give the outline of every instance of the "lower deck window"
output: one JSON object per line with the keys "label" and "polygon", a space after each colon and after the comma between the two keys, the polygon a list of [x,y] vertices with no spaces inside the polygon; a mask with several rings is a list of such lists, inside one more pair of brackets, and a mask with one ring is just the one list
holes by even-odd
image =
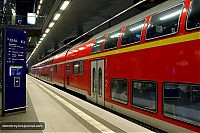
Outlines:
{"label": "lower deck window", "polygon": [[142,108],[142,109],[151,111],[156,112],[157,108],[157,86],[156,82],[148,81],[132,81],[132,103],[134,107]]}
{"label": "lower deck window", "polygon": [[115,101],[122,103],[127,104],[128,98],[127,99],[128,87],[128,80],[124,79],[112,79],[111,82],[111,98],[114,102]]}
{"label": "lower deck window", "polygon": [[187,122],[195,125],[200,126],[200,85],[183,84],[171,83],[165,83],[164,86],[164,115],[172,118]]}

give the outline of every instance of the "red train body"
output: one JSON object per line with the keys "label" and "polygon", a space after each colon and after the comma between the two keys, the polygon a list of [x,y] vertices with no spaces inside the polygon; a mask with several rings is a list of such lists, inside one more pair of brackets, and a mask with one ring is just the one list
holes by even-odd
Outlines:
{"label": "red train body", "polygon": [[[166,2],[158,6],[163,10],[159,12],[150,13],[157,8],[151,9],[149,15],[145,16],[148,11],[142,15],[139,15],[129,20],[95,36],[87,42],[76,46],[62,53],[35,65],[32,68],[31,74],[53,84],[56,84],[85,95],[89,100],[138,120],[149,124],[169,132],[186,132],[191,131],[200,132],[200,127],[200,68],[200,20],[198,17],[196,27],[190,27],[189,18],[191,13],[191,9],[197,10],[198,15],[200,10],[195,9],[195,4],[198,5],[200,0],[186,0],[181,3],[177,1]],[[177,24],[171,25],[170,30],[171,34],[162,35],[167,26],[160,25],[160,21],[177,15],[178,6],[181,6],[181,12]],[[126,32],[134,31],[140,29],[142,30],[136,34],[136,41],[128,45],[124,45]],[[154,18],[160,16],[158,27],[152,30],[151,34],[147,33],[151,31],[151,27],[155,26],[157,22],[153,25]],[[144,19],[144,24],[135,26],[143,17]],[[170,14],[168,12],[168,10],[177,11]],[[108,43],[109,39],[113,39],[113,43]],[[116,42],[116,46],[110,48],[110,46]],[[168,14],[161,17],[165,13],[166,11]],[[153,36],[155,31],[157,37]],[[125,30],[130,27],[130,31]],[[165,11],[161,8],[165,7]],[[129,24],[133,25],[133,29]],[[177,32],[173,31],[177,28]],[[150,39],[147,38],[149,34]]]}

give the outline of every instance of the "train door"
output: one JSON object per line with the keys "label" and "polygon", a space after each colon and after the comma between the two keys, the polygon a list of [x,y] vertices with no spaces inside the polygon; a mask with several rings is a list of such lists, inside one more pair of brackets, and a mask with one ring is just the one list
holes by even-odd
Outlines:
{"label": "train door", "polygon": [[91,64],[91,100],[96,103],[101,105],[104,106],[104,60],[95,60],[97,61],[92,61]]}
{"label": "train door", "polygon": [[69,81],[70,71],[70,63],[66,63],[66,74],[65,85],[69,85]]}
{"label": "train door", "polygon": [[52,81],[52,79],[53,73],[52,75],[53,71],[52,69],[54,69],[50,67],[50,81]]}

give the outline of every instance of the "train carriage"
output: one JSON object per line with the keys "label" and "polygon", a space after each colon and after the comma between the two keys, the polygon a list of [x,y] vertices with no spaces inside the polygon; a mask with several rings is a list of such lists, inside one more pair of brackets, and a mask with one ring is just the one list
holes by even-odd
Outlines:
{"label": "train carriage", "polygon": [[[200,132],[200,119],[199,115],[200,111],[200,37],[200,0],[187,0],[183,1],[177,0],[170,0],[155,7],[106,30],[96,35],[86,42],[76,46],[62,53],[62,57],[58,56],[53,59],[53,63],[47,67],[57,68],[53,70],[56,76],[52,79],[52,83],[58,83],[60,85],[84,95],[90,100],[96,103],[133,118],[161,129],[168,132],[186,132],[191,131]],[[41,75],[39,68],[45,67],[45,65],[37,64],[33,68],[33,73],[37,73]]]}

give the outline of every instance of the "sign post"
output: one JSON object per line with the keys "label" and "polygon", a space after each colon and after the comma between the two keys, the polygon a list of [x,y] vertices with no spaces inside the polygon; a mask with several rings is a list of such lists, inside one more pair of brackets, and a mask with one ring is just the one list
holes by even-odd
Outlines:
{"label": "sign post", "polygon": [[9,114],[23,111],[22,112],[26,111],[26,32],[22,30],[11,28],[6,27],[4,30],[4,47],[3,68],[3,115]]}

